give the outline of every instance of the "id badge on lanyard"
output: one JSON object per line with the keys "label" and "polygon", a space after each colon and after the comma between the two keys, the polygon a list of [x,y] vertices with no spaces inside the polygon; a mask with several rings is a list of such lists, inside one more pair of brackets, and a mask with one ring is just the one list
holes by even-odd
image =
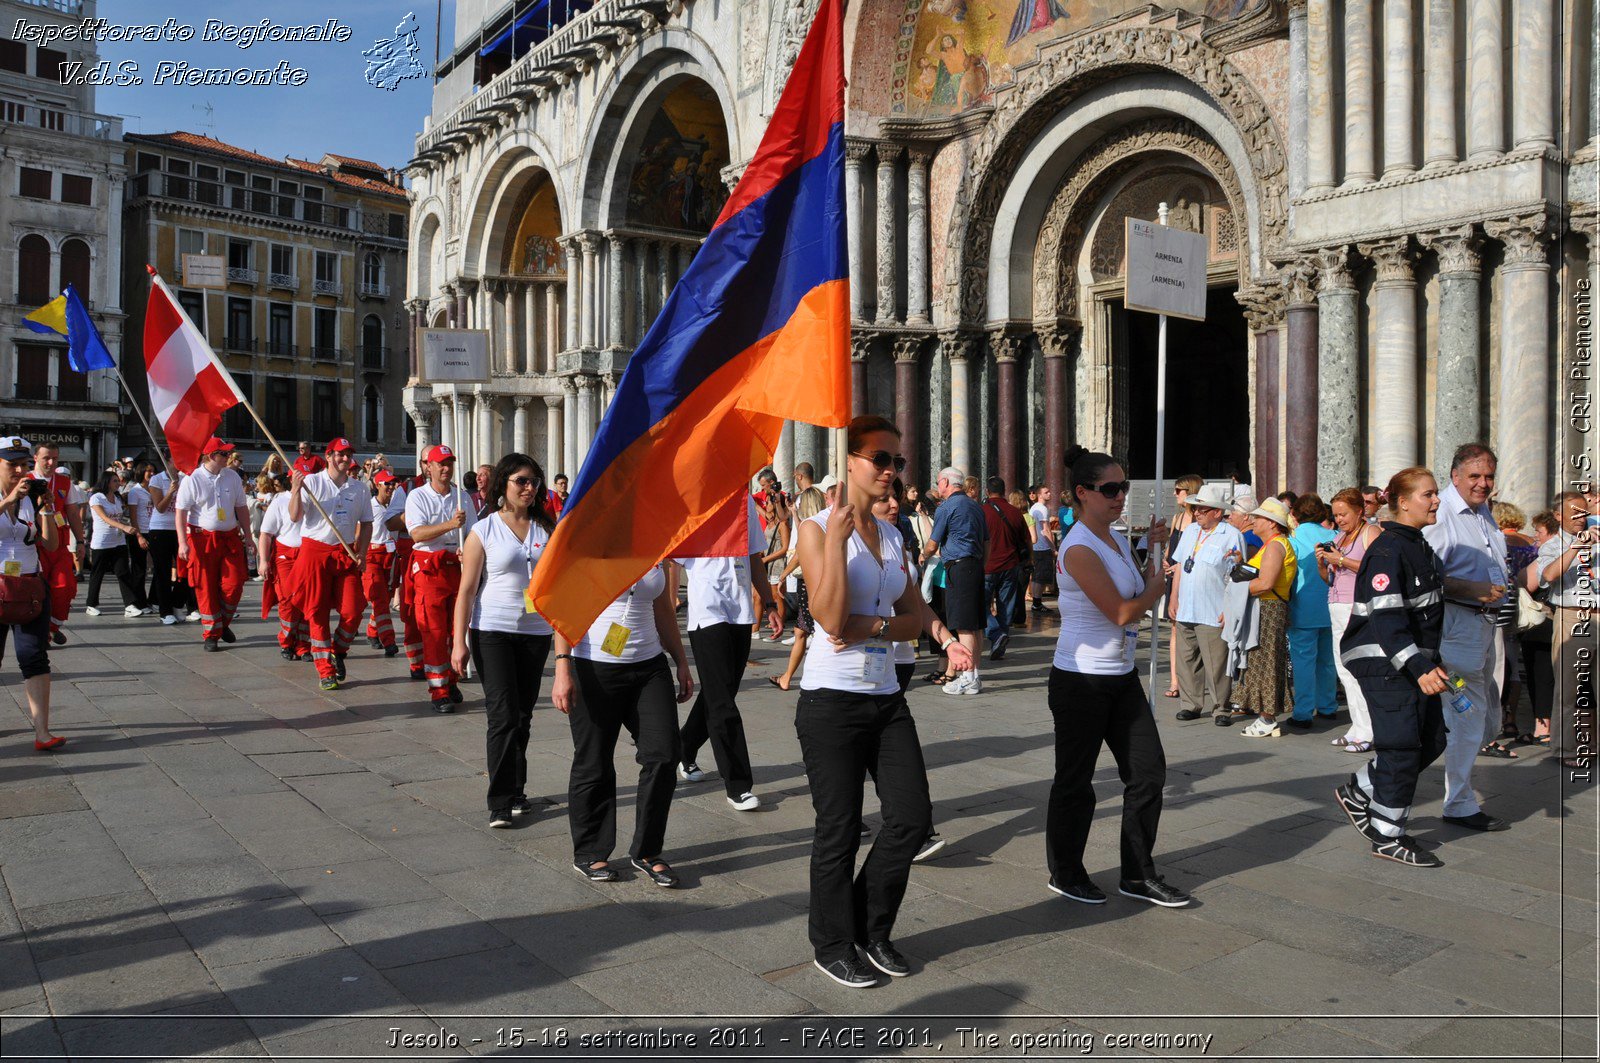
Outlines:
{"label": "id badge on lanyard", "polygon": [[18,576],[22,575],[21,562],[16,556],[16,547],[14,541],[8,541],[6,545],[6,556],[0,564],[0,570],[7,576]]}
{"label": "id badge on lanyard", "polygon": [[863,650],[862,679],[874,685],[881,685],[886,681],[890,671],[891,655],[889,646],[879,639],[874,639],[864,643]]}
{"label": "id badge on lanyard", "polygon": [[602,642],[601,647],[602,651],[613,657],[621,657],[625,649],[632,630],[624,626],[612,622],[605,638]]}

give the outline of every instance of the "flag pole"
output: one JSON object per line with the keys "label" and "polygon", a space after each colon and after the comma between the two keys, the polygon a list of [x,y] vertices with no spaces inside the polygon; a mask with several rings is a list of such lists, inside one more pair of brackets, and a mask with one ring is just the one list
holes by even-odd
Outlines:
{"label": "flag pole", "polygon": [[[228,379],[241,403],[263,433],[274,451],[288,470],[294,467],[276,438],[250,402],[232,383],[231,375],[218,359],[207,341],[206,349],[214,364]],[[352,561],[359,566],[363,563],[355,554],[353,547],[346,541],[315,495],[307,495],[312,504],[333,531],[338,541]],[[159,286],[187,324],[194,328],[197,333],[203,335],[152,265],[147,265],[147,269],[154,283]]]}
{"label": "flag pole", "polygon": [[[1164,312],[1158,316],[1155,457],[1155,483],[1152,499],[1150,524],[1152,528],[1157,518],[1159,503],[1159,494],[1163,489],[1165,437],[1168,317]],[[1151,608],[1150,698],[1155,698],[1160,645],[1160,608]],[[1161,202],[1158,207],[1158,224],[1166,226],[1169,212],[1167,202]],[[1156,547],[1152,541],[1148,547],[1154,551]],[[1164,555],[1160,561],[1164,567],[1166,559]]]}

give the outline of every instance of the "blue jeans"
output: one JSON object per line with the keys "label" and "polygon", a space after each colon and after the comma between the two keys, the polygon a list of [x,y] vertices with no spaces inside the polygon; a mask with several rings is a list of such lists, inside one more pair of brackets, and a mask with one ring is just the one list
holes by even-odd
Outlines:
{"label": "blue jeans", "polygon": [[1313,713],[1330,717],[1337,714],[1336,690],[1337,682],[1331,628],[1313,628],[1291,627],[1287,629],[1289,653],[1293,668],[1294,692],[1294,719],[1311,720]]}
{"label": "blue jeans", "polygon": [[1019,590],[1016,569],[1009,569],[995,574],[986,574],[984,578],[985,606],[994,605],[994,610],[986,619],[986,635],[992,647],[1002,635],[1009,635],[1009,628],[1016,609]]}

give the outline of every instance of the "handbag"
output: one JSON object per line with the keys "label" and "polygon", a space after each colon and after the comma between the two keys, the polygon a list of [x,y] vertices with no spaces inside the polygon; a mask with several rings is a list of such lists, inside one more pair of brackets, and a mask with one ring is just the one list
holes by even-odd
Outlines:
{"label": "handbag", "polygon": [[1516,629],[1518,633],[1529,632],[1552,620],[1555,613],[1550,607],[1540,602],[1524,588],[1518,587]]}
{"label": "handbag", "polygon": [[47,592],[44,581],[36,575],[23,576],[0,575],[0,625],[8,626],[28,623],[36,619],[42,612]]}

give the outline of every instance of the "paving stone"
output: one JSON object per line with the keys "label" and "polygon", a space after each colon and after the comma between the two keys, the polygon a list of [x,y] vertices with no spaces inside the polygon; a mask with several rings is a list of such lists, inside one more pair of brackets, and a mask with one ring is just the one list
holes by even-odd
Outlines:
{"label": "paving stone", "polygon": [[198,822],[179,825],[173,824],[145,823],[117,827],[115,838],[124,855],[134,867],[140,869],[188,864],[206,864],[246,856],[245,851],[236,839],[213,820],[207,818]]}
{"label": "paving stone", "polygon": [[325,748],[324,743],[278,721],[259,722],[259,712],[252,707],[248,711],[250,716],[257,717],[257,721],[242,727],[214,726],[210,728],[212,734],[222,738],[240,754],[251,755],[321,751]]}
{"label": "paving stone", "polygon": [[428,961],[390,969],[385,976],[420,1009],[430,1014],[467,1014],[520,1016],[549,1016],[592,1014],[606,1010],[601,1002],[515,944],[502,948]]}
{"label": "paving stone", "polygon": [[41,1004],[0,1012],[0,1041],[8,1057],[35,1059],[64,1058],[66,1051],[55,1022]]}
{"label": "paving stone", "polygon": [[431,877],[427,881],[435,888],[483,919],[490,920],[563,911],[594,908],[606,903],[605,899],[574,873],[564,873],[516,853],[501,853],[494,864]]}
{"label": "paving stone", "polygon": [[511,943],[502,933],[451,902],[429,900],[327,915],[327,924],[342,938],[380,969],[499,948]]}
{"label": "paving stone", "polygon": [[321,915],[443,897],[437,887],[390,858],[374,859],[312,866],[279,872],[280,877],[311,910]]}
{"label": "paving stone", "polygon": [[244,855],[197,864],[164,865],[142,869],[141,874],[144,882],[163,907],[172,913],[186,912],[253,899],[286,896],[291,892],[271,870],[253,857]]}
{"label": "paving stone", "polygon": [[170,937],[68,956],[38,964],[39,975],[48,988],[52,1011],[59,1016],[78,1016],[113,1013],[169,1010],[215,998],[219,990],[204,966],[181,938]]}
{"label": "paving stone", "polygon": [[21,909],[37,905],[134,891],[142,888],[143,882],[119,851],[97,851],[11,862],[0,868],[13,902]]}
{"label": "paving stone", "polygon": [[301,776],[312,776],[363,771],[362,766],[325,751],[298,751],[253,755],[250,759],[259,766],[280,779]]}
{"label": "paving stone", "polygon": [[513,865],[521,858],[508,856],[508,848],[485,828],[477,831],[463,827],[452,819],[447,828],[439,833],[417,834],[390,833],[369,835],[377,847],[418,874],[426,876],[444,875],[459,871],[501,865]]}
{"label": "paving stone", "polygon": [[296,957],[338,949],[344,944],[313,912],[294,896],[251,900],[173,914],[173,921],[194,951],[212,971],[235,964]]}
{"label": "paving stone", "polygon": [[705,1014],[734,1015],[787,1015],[806,1010],[807,1003],[796,995],[751,976],[744,969],[709,952],[692,946],[653,959],[647,964],[628,964],[573,975],[572,982],[611,1008],[630,1013],[682,1015]]}
{"label": "paving stone", "polygon": [[277,959],[235,965],[219,969],[215,974],[216,981],[241,1016],[245,1016],[252,1030],[261,1037],[276,1037],[350,1022],[349,1015],[398,1014],[413,1010],[409,1003],[388,980],[351,948],[343,948],[283,961]]}
{"label": "paving stone", "polygon": [[4,789],[4,798],[0,802],[0,819],[30,817],[54,813],[85,810],[88,806],[82,796],[70,783],[60,782],[51,784]]}
{"label": "paving stone", "polygon": [[76,1058],[101,1058],[121,1056],[166,1057],[186,1058],[216,1056],[235,1057],[263,1057],[266,1052],[246,1022],[238,1017],[225,997],[219,996],[210,1000],[182,1006],[178,1016],[160,1012],[112,1019],[69,1030],[63,1038],[68,1049]]}
{"label": "paving stone", "polygon": [[20,934],[0,938],[0,1012],[37,1003],[42,1011],[45,992],[37,973],[35,962],[28,940]]}
{"label": "paving stone", "polygon": [[602,910],[578,909],[524,917],[494,919],[492,925],[540,960],[567,977],[623,964],[648,964],[656,957],[670,954],[687,944],[673,933],[623,904],[607,904]]}
{"label": "paving stone", "polygon": [[23,909],[19,914],[27,933],[27,946],[37,962],[151,940],[175,937],[178,933],[166,912],[148,891],[142,889],[126,893],[45,904]]}
{"label": "paving stone", "polygon": [[279,833],[251,833],[240,838],[241,842],[257,860],[274,871],[288,870],[381,856],[380,852],[353,832],[342,826],[332,825],[316,829]]}

